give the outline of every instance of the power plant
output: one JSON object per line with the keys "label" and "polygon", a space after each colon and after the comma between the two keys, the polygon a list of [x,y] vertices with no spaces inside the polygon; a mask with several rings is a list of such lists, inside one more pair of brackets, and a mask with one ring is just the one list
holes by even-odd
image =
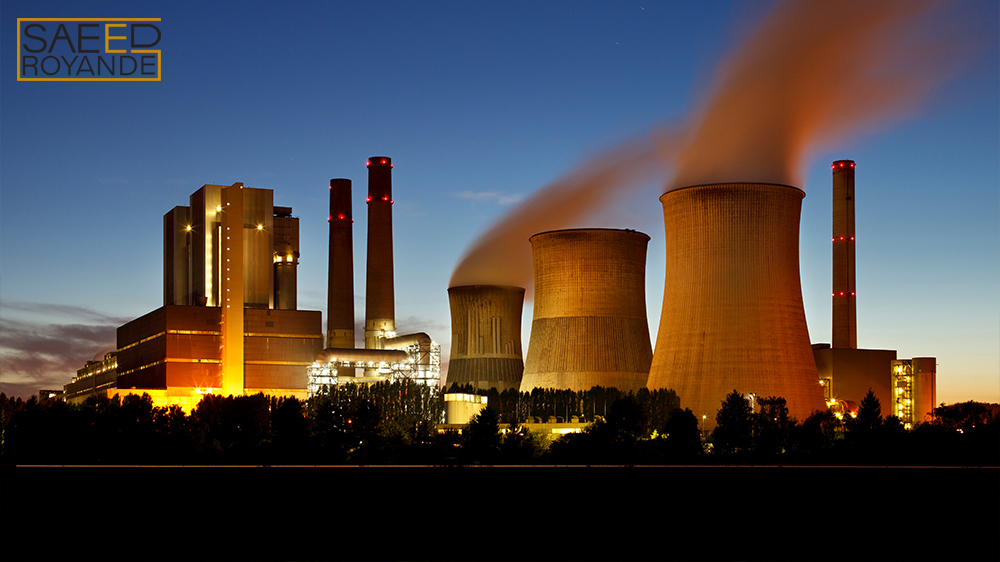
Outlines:
{"label": "power plant", "polygon": [[448,383],[468,384],[477,389],[495,388],[501,390],[520,389],[524,367],[521,338],[521,320],[525,290],[519,286],[454,286],[448,289],[451,314],[452,338],[448,375]]}
{"label": "power plant", "polygon": [[855,219],[855,161],[839,160],[831,164],[832,176],[832,344],[813,344],[813,353],[827,404],[840,415],[854,414],[863,398],[870,389],[883,405],[883,418],[894,414],[908,427],[928,419],[936,404],[936,358],[896,359],[896,350],[858,349],[857,318],[857,287],[855,253],[856,242]]}
{"label": "power plant", "polygon": [[327,348],[320,352],[308,370],[308,389],[311,396],[324,388],[347,382],[367,383],[405,378],[436,387],[440,382],[440,346],[425,333],[396,334],[393,251],[391,158],[382,156],[368,158],[368,235],[366,279],[366,311],[363,349],[355,349],[353,271],[353,227],[350,179],[335,179],[330,182],[328,293],[328,317]]}
{"label": "power plant", "polygon": [[[522,353],[521,320],[526,288],[492,284],[449,287],[452,334],[449,381],[483,389],[530,391],[535,388],[587,390],[596,385],[624,390],[671,389],[710,427],[725,396],[735,390],[749,397],[783,396],[791,416],[801,420],[826,406],[849,415],[870,388],[889,407],[882,410],[909,425],[923,421],[936,404],[935,358],[896,359],[896,351],[858,349],[854,161],[833,162],[833,217],[832,344],[810,344],[802,301],[798,249],[802,190],[786,185],[736,182],[693,186],[669,191],[660,197],[664,213],[666,272],[658,338],[655,347],[650,344],[645,297],[645,265],[649,236],[633,230],[577,229],[543,232],[530,237],[534,270],[534,310],[527,354]],[[329,185],[329,247],[326,336],[322,335],[320,311],[297,311],[298,222],[289,207],[274,207],[272,190],[207,184],[190,196],[190,205],[172,209],[164,217],[164,306],[119,328],[117,353],[80,371],[72,383],[72,399],[124,389],[151,393],[156,401],[190,407],[205,393],[309,396],[331,385],[405,378],[436,387],[440,384],[440,348],[426,333],[396,334],[394,286],[391,159],[379,156],[368,159],[368,216],[364,348],[356,348],[352,191],[350,179],[331,179]]]}
{"label": "power plant", "polygon": [[534,313],[521,390],[527,392],[536,387],[579,390],[588,390],[594,386],[616,387],[623,391],[638,390],[646,385],[652,355],[645,302],[645,264],[648,235],[631,230],[583,229],[546,232],[530,237],[534,266]]}
{"label": "power plant", "polygon": [[814,411],[825,408],[811,349],[802,300],[799,272],[799,220],[803,191],[783,184],[728,183],[687,187],[665,193],[660,199],[663,206],[666,237],[666,271],[663,306],[648,384],[650,389],[671,388],[681,397],[682,405],[713,426],[714,416],[727,394],[735,390],[745,395],[785,397],[790,415],[802,420]]}
{"label": "power plant", "polygon": [[117,389],[149,393],[157,404],[175,404],[190,408],[206,393],[288,395],[306,397],[306,370],[322,347],[321,312],[296,310],[296,272],[299,256],[298,219],[292,216],[292,208],[273,206],[273,191],[236,184],[230,186],[205,185],[190,196],[190,205],[176,207],[164,215],[164,306],[117,328]]}

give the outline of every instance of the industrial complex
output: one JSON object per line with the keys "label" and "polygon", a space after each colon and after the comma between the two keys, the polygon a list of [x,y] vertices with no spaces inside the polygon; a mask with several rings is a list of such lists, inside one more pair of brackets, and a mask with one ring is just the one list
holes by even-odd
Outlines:
{"label": "industrial complex", "polygon": [[[811,344],[806,323],[799,272],[799,221],[804,192],[793,186],[758,183],[725,183],[677,188],[662,195],[666,242],[666,278],[657,341],[651,346],[646,310],[645,275],[648,235],[633,230],[579,229],[539,232],[530,238],[534,265],[534,309],[527,353],[522,352],[521,320],[526,287],[479,285],[450,287],[451,351],[447,380],[480,389],[531,391],[535,388],[587,390],[596,385],[624,390],[674,389],[685,407],[710,426],[724,397],[735,389],[748,398],[785,397],[790,415],[800,420],[828,407],[839,415],[851,415],[869,389],[907,426],[927,420],[935,405],[936,366],[934,357],[898,359],[894,350],[858,349],[855,264],[854,161],[833,162],[833,335],[831,344]],[[407,379],[437,388],[441,385],[440,346],[426,333],[397,334],[394,290],[391,158],[378,156],[368,159],[368,217],[364,333],[355,335],[352,181],[346,178],[329,180],[328,318],[324,332],[321,311],[297,310],[298,220],[289,207],[274,207],[272,190],[243,186],[205,185],[190,195],[189,203],[164,214],[163,306],[118,328],[117,350],[88,362],[65,388],[64,398],[76,403],[96,394],[148,393],[156,404],[193,408],[204,394],[263,394],[304,398],[337,384]]]}

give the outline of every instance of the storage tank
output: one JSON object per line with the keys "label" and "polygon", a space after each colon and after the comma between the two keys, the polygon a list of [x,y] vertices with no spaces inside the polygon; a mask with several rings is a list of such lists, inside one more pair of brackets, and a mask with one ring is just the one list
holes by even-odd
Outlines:
{"label": "storage tank", "polygon": [[778,396],[785,398],[791,416],[803,421],[812,411],[825,408],[805,319],[799,272],[799,223],[803,191],[791,186],[753,183],[729,183],[687,187],[668,192],[660,198],[664,210],[666,275],[662,314],[648,384],[649,389],[670,388],[678,393],[683,408],[689,408],[711,428],[715,426],[715,415],[726,395],[734,390],[759,397]]}
{"label": "storage tank", "polygon": [[501,391],[520,388],[524,365],[521,341],[521,321],[525,288],[508,286],[474,285],[452,287],[448,289],[451,314],[452,344],[447,377],[447,384],[455,383],[472,385],[476,389],[496,388]]}
{"label": "storage tank", "polygon": [[521,391],[529,391],[537,387],[585,391],[595,386],[614,387],[624,391],[636,390],[646,385],[652,354],[645,303],[645,260],[649,235],[630,230],[595,229],[548,231],[531,237],[534,268],[534,309],[532,326]]}

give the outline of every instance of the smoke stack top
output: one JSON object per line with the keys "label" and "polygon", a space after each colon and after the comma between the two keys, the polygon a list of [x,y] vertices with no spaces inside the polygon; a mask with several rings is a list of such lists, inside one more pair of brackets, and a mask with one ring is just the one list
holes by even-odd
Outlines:
{"label": "smoke stack top", "polygon": [[374,156],[368,159],[366,167],[369,169],[369,185],[368,202],[375,201],[387,201],[392,204],[391,181],[391,170],[393,167],[391,163],[391,158],[383,156]]}

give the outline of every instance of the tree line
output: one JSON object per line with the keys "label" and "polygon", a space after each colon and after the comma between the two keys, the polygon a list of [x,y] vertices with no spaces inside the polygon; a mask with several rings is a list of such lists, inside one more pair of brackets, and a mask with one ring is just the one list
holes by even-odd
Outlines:
{"label": "tree line", "polygon": [[[735,390],[721,403],[710,435],[672,390],[626,392],[597,386],[587,391],[536,389],[531,392],[484,390],[489,404],[464,429],[439,431],[444,407],[443,392],[407,381],[369,385],[339,385],[305,401],[290,397],[207,395],[189,415],[178,407],[156,407],[148,395],[90,399],[76,406],[59,400],[11,399],[0,393],[0,462],[7,464],[507,464],[786,463],[910,464],[1000,464],[1000,420],[984,405],[973,402],[935,408],[934,421],[907,430],[894,415],[883,419],[878,399],[869,391],[855,417],[838,418],[830,411],[817,411],[801,422],[790,417],[783,397],[757,398],[756,409]],[[527,423],[570,421],[589,423],[582,432],[566,434],[551,441],[526,429]],[[449,391],[474,392],[470,387],[453,386]]]}

